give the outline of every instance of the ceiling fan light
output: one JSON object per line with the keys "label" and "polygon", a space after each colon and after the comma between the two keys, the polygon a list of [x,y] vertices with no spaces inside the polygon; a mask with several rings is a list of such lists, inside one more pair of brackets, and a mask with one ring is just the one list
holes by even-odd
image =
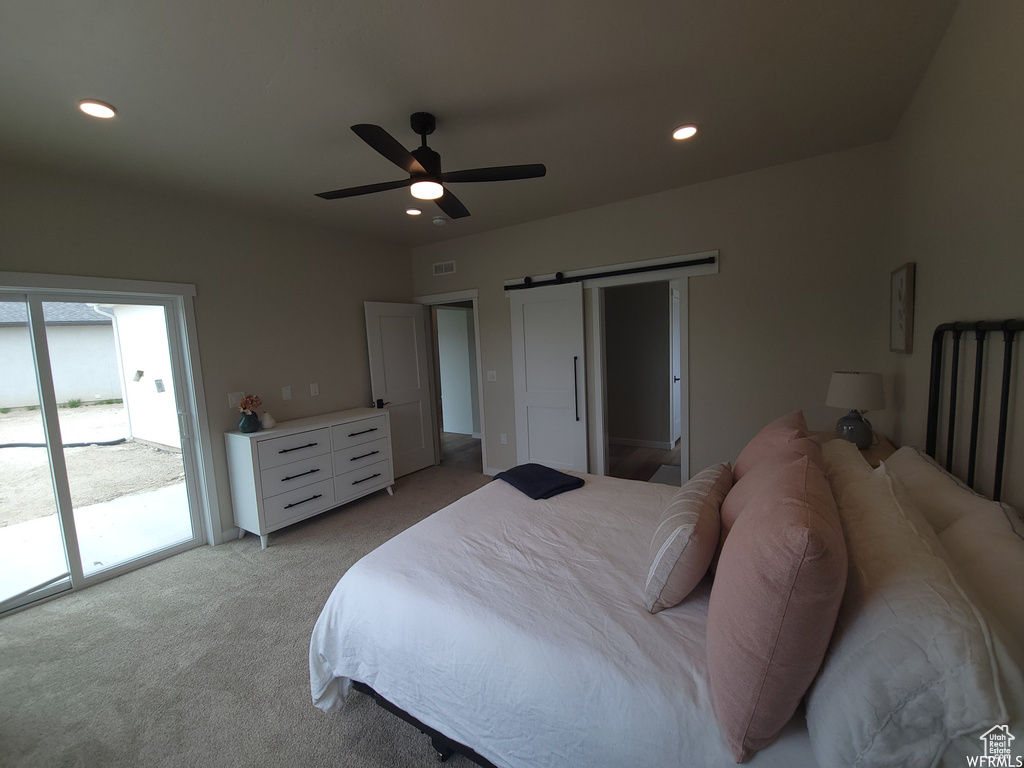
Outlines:
{"label": "ceiling fan light", "polygon": [[110,105],[94,100],[83,100],[78,104],[81,111],[91,116],[99,118],[108,119],[115,116],[116,110]]}
{"label": "ceiling fan light", "polygon": [[435,181],[416,181],[411,186],[411,193],[414,198],[425,200],[435,200],[439,198],[443,195],[443,188],[441,184]]}
{"label": "ceiling fan light", "polygon": [[694,136],[697,132],[697,126],[690,124],[686,124],[678,127],[672,132],[672,138],[676,140],[685,140]]}

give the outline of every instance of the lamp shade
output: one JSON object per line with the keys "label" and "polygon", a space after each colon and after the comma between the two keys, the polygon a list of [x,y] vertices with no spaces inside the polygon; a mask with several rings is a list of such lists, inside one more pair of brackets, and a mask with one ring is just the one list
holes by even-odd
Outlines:
{"label": "lamp shade", "polygon": [[833,371],[825,405],[849,410],[866,411],[874,411],[884,409],[885,403],[882,373],[867,372]]}

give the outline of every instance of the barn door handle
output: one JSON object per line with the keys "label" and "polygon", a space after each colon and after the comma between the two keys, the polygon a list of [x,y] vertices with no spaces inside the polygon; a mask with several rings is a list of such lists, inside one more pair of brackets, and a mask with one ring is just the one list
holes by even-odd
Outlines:
{"label": "barn door handle", "polygon": [[573,361],[574,393],[575,420],[579,423],[580,419],[578,404],[578,356],[574,356]]}

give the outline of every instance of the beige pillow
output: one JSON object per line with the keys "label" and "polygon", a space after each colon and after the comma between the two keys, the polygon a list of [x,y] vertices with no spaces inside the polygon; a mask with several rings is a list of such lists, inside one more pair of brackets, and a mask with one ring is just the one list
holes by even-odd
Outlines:
{"label": "beige pillow", "polygon": [[976,513],[989,514],[995,509],[1008,518],[1019,520],[1019,515],[1008,505],[992,501],[976,492],[947,471],[931,458],[911,445],[899,449],[883,462],[887,474],[899,481],[894,489],[898,498],[908,501],[922,513],[935,532],[939,534],[962,518]]}
{"label": "beige pillow", "polygon": [[850,554],[849,580],[829,651],[807,699],[807,719],[811,744],[820,765],[935,766],[952,740],[1007,721],[987,623],[962,588],[935,535],[918,511],[898,500],[888,475],[873,473],[835,489]]}
{"label": "beige pillow", "polygon": [[719,508],[732,483],[731,466],[727,463],[721,463],[703,470],[688,481],[673,497],[662,514],[650,545],[651,562],[644,589],[645,605],[652,614],[679,604],[704,577],[718,544],[719,536]]}

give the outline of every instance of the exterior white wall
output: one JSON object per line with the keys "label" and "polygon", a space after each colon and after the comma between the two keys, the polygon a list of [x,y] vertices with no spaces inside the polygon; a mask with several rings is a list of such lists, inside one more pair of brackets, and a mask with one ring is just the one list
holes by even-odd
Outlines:
{"label": "exterior white wall", "polygon": [[[118,399],[122,397],[111,325],[64,326],[48,325],[46,329],[57,400],[60,404],[76,398],[85,402],[96,400]],[[0,327],[0,407],[15,407],[38,406],[39,400],[30,340],[27,326]]]}
{"label": "exterior white wall", "polygon": [[474,407],[477,389],[475,379],[475,338],[472,332],[472,309],[438,306],[437,311],[437,324],[439,363],[441,382],[443,426],[446,432],[465,434],[475,434],[479,429]]}
{"label": "exterior white wall", "polygon": [[[125,402],[128,413],[132,437],[181,450],[181,444],[167,336],[165,312],[162,306],[116,305],[108,309],[116,318],[116,331],[124,371]],[[141,379],[135,381],[136,371],[142,371]]]}

